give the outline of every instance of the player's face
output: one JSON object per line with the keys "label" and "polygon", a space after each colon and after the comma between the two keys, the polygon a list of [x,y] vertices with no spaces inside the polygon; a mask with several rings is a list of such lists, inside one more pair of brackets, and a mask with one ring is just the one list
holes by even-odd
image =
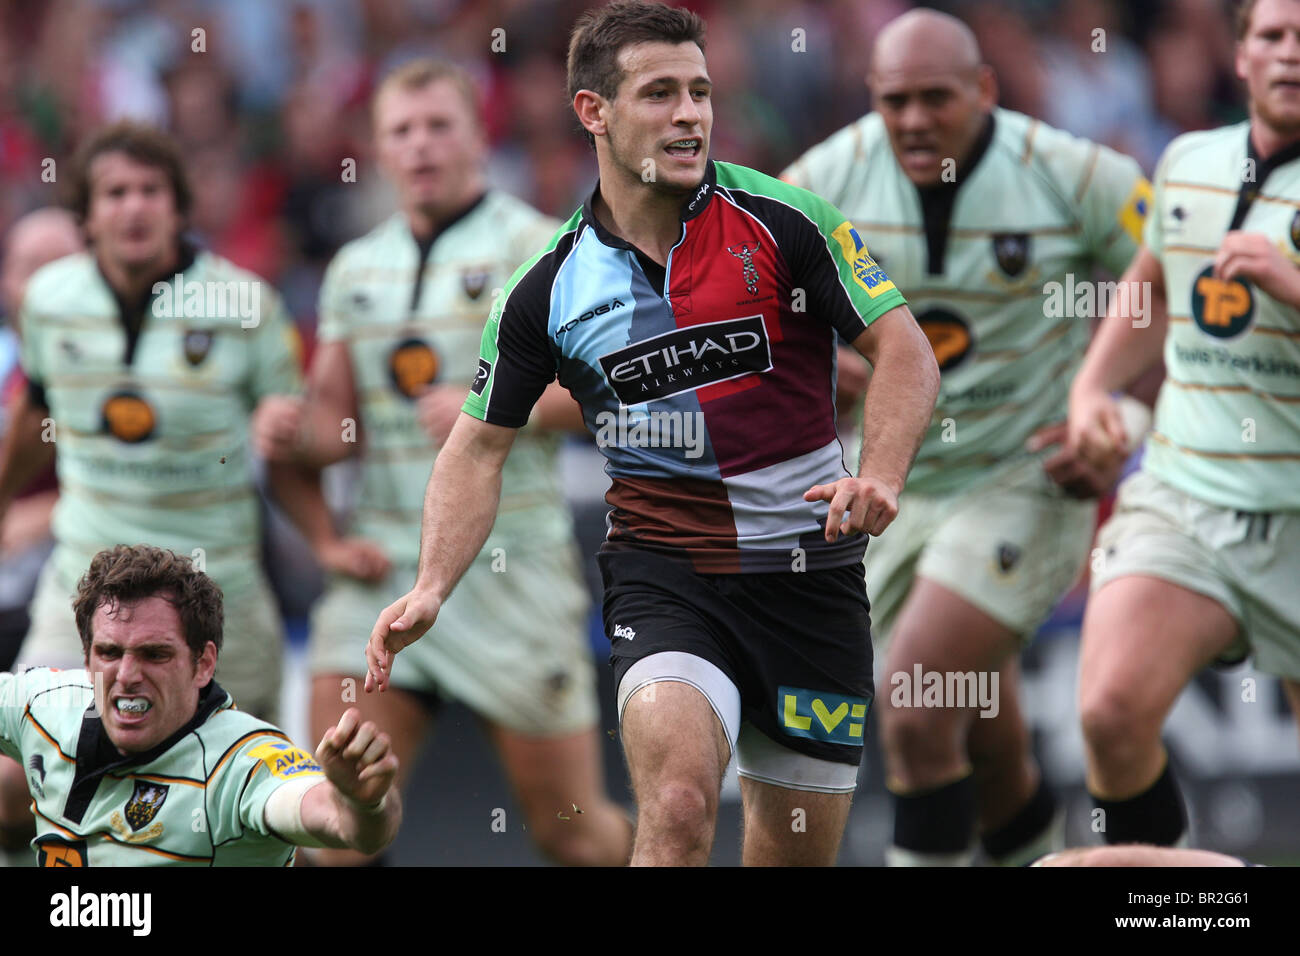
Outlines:
{"label": "player's face", "polygon": [[1300,3],[1295,0],[1259,0],[1252,13],[1249,30],[1237,49],[1236,67],[1239,77],[1246,82],[1254,111],[1262,121],[1282,133],[1300,133]]}
{"label": "player's face", "polygon": [[42,266],[59,258],[76,253],[81,249],[80,237],[71,225],[65,226],[41,224],[13,240],[7,249],[0,278],[0,293],[7,315],[15,330],[19,331],[20,307],[27,283],[33,273]]}
{"label": "player's face", "polygon": [[627,174],[638,178],[656,190],[685,195],[699,186],[706,169],[712,123],[711,88],[703,53],[695,43],[644,42],[622,48],[618,58],[623,77],[613,101],[603,101],[602,114],[607,122],[609,159]]}
{"label": "player's face", "polygon": [[129,272],[144,271],[165,261],[175,250],[184,221],[176,209],[174,193],[167,173],[160,167],[143,164],[120,152],[109,152],[98,156],[92,161],[89,172],[90,198],[85,227],[87,235],[94,244],[97,255]]}
{"label": "player's face", "polygon": [[161,743],[187,723],[196,713],[199,690],[211,680],[215,668],[216,648],[210,641],[197,662],[184,639],[180,618],[172,603],[156,595],[129,605],[97,608],[92,619],[92,640],[87,659],[87,670],[104,674],[103,726],[111,742],[123,754],[141,753]]}
{"label": "player's face", "polygon": [[450,80],[438,80],[414,90],[392,87],[383,93],[376,107],[377,154],[380,164],[397,188],[401,203],[405,208],[438,209],[459,204],[477,180],[485,158],[486,146],[483,134],[462,94]]}
{"label": "player's face", "polygon": [[952,180],[952,174],[973,146],[995,99],[986,86],[992,82],[978,70],[941,72],[903,67],[873,74],[870,81],[876,108],[885,124],[895,156],[906,175],[916,186],[930,186]]}

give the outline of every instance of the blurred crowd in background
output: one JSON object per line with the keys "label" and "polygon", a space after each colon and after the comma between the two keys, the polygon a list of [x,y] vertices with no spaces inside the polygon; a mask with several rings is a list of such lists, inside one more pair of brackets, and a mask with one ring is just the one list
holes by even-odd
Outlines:
{"label": "blurred crowd in background", "polygon": [[[567,217],[595,181],[595,159],[579,134],[564,92],[567,33],[588,0],[5,0],[0,15],[0,235],[23,212],[58,200],[57,170],[96,126],[125,115],[163,126],[181,141],[197,195],[191,224],[201,243],[278,285],[310,345],[320,275],[334,250],[391,212],[392,206],[368,159],[369,97],[378,78],[404,59],[433,52],[470,68],[481,84],[493,149],[490,181],[552,214]],[[1233,69],[1233,37],[1227,0],[974,0],[931,3],[969,20],[1000,80],[1002,104],[1131,153],[1150,171],[1164,145],[1177,133],[1238,120],[1243,112]],[[686,3],[708,21],[708,65],[716,87],[713,156],[775,173],[803,150],[871,108],[865,83],[873,37],[881,25],[915,4],[894,0],[702,0]],[[54,159],[56,183],[42,181],[43,160]],[[356,182],[343,181],[347,159],[357,161]]]}

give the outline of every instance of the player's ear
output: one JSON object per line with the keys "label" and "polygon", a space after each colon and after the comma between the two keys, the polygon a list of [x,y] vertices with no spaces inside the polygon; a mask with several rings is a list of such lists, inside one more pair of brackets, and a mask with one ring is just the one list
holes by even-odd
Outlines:
{"label": "player's ear", "polygon": [[589,90],[579,90],[575,95],[573,105],[574,110],[578,117],[579,121],[586,130],[594,136],[601,136],[607,134],[607,124],[603,114],[607,101],[597,93]]}
{"label": "player's ear", "polygon": [[217,649],[214,642],[208,640],[196,662],[195,677],[195,686],[201,688],[211,681],[215,671],[217,656]]}
{"label": "player's ear", "polygon": [[978,68],[977,84],[978,83],[981,108],[986,111],[990,111],[998,104],[999,92],[996,74],[991,66],[982,63]]}

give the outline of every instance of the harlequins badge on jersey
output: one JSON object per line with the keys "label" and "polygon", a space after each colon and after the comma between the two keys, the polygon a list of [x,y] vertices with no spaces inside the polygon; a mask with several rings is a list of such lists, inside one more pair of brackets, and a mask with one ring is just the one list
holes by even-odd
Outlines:
{"label": "harlequins badge on jersey", "polygon": [[486,286],[491,273],[483,270],[467,270],[462,273],[462,288],[469,299],[476,300],[481,296]]}
{"label": "harlequins badge on jersey", "polygon": [[758,294],[758,273],[753,260],[753,254],[761,249],[761,244],[756,240],[751,243],[747,242],[727,247],[729,253],[741,260],[744,280],[749,294],[754,295]]}
{"label": "harlequins badge on jersey", "polygon": [[139,831],[153,820],[167,797],[169,786],[145,780],[136,780],[134,792],[125,809],[125,817],[133,831]]}
{"label": "harlequins badge on jersey", "polygon": [[992,235],[993,250],[999,266],[1006,275],[1014,278],[1023,272],[1029,261],[1030,235],[1025,233],[1006,233]]}
{"label": "harlequins badge on jersey", "polygon": [[188,363],[192,366],[197,366],[202,363],[209,353],[214,337],[211,330],[188,330],[183,337],[183,353]]}

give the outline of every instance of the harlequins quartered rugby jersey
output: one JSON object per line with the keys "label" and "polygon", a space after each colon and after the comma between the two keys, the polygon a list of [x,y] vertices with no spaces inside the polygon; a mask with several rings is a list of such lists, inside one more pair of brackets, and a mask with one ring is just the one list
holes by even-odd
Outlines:
{"label": "harlequins quartered rugby jersey", "polygon": [[270,283],[210,253],[188,251],[175,274],[160,277],[148,300],[133,306],[118,300],[90,254],[77,254],[53,262],[34,273],[24,297],[22,358],[36,401],[50,409],[49,437],[55,441],[60,497],[53,519],[56,569],[70,590],[99,550],[117,543],[148,543],[191,556],[200,548],[206,571],[220,584],[228,599],[256,582],[260,566],[259,508],[248,444],[248,422],[258,400],[268,395],[301,391],[297,334]]}
{"label": "harlequins quartered rugby jersey", "polygon": [[1247,280],[1224,281],[1213,276],[1213,263],[1225,235],[1231,228],[1266,236],[1295,266],[1300,267],[1300,143],[1264,161],[1249,144],[1249,123],[1178,137],[1167,149],[1156,170],[1154,211],[1147,224],[1146,245],[1162,264],[1170,322],[1163,349],[1166,376],[1160,392],[1143,467],[1167,483],[1210,504],[1247,511],[1300,510],[1300,310],[1276,300]]}
{"label": "harlequins quartered rugby jersey", "polygon": [[1026,455],[1025,440],[1042,426],[1066,419],[1069,386],[1088,344],[1093,314],[1105,315],[1094,274],[1097,265],[1116,279],[1128,266],[1137,249],[1151,191],[1135,160],[1015,112],[997,109],[962,167],[953,168],[953,180],[921,191],[907,177],[895,158],[882,117],[873,111],[816,146],[783,173],[784,179],[817,192],[842,210],[871,245],[873,255],[907,294],[914,314],[933,345],[942,375],[934,416],[907,482],[907,491],[946,495],[989,478],[997,465]]}
{"label": "harlequins quartered rugby jersey", "polygon": [[[504,192],[490,191],[440,229],[433,241],[421,247],[401,214],[390,217],[370,233],[343,246],[329,266],[320,294],[320,341],[345,343],[351,362],[365,442],[361,465],[362,478],[352,531],[382,543],[392,557],[412,563],[418,559],[420,524],[426,487],[436,450],[416,417],[417,400],[424,387],[451,383],[467,389],[474,379],[483,327],[493,302],[515,270],[547,243],[558,223]],[[554,547],[573,538],[572,521],[560,484],[556,457],[561,439],[557,433],[528,428],[519,436],[503,469],[501,506],[485,551]]]}
{"label": "harlequins quartered rugby jersey", "polygon": [[229,695],[213,681],[201,691],[196,714],[184,727],[150,751],[129,757],[120,754],[106,737],[96,704],[96,690],[88,671],[33,668],[21,674],[0,673],[0,752],[18,762],[25,771],[38,833],[32,843],[39,865],[52,867],[181,865],[200,866],[289,866],[295,848],[272,832],[263,820],[267,800],[278,787],[299,779],[326,779],[311,755],[293,745],[279,729],[235,709]]}
{"label": "harlequins quartered rugby jersey", "polygon": [[604,549],[643,548],[682,558],[704,573],[788,571],[802,561],[809,570],[860,561],[866,537],[853,534],[828,545],[823,536],[827,503],[803,501],[806,489],[847,476],[835,428],[834,377],[837,340],[853,341],[879,316],[905,302],[848,222],[820,197],[743,167],[710,161],[702,184],[682,205],[682,234],[663,268],[598,223],[588,199],[539,254],[512,277],[483,334],[479,371],[463,410],[489,423],[519,428],[545,386],[556,377],[574,395],[607,460],[609,528]]}

